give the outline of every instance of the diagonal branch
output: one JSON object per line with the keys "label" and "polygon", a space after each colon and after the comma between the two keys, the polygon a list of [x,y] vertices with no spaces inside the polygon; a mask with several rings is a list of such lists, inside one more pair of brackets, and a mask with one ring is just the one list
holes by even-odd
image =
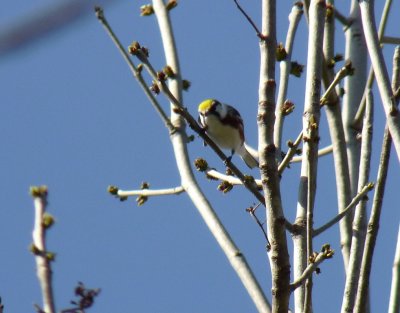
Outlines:
{"label": "diagonal branch", "polygon": [[399,161],[400,161],[400,115],[396,106],[393,93],[391,87],[387,69],[380,44],[375,24],[374,5],[373,7],[374,1],[366,1],[364,0],[359,2],[361,11],[362,21],[365,33],[366,41],[372,65],[375,75],[382,102],[385,112],[388,126]]}
{"label": "diagonal branch", "polygon": [[250,24],[255,31],[257,36],[258,37],[262,40],[266,40],[265,39],[264,35],[260,32],[258,28],[255,24],[253,20],[251,18],[239,4],[237,0],[234,0],[235,3],[240,12],[241,12]]}
{"label": "diagonal branch", "polygon": [[330,221],[318,228],[313,231],[313,236],[315,237],[319,235],[337,223],[348,214],[349,214],[352,209],[364,198],[369,191],[373,189],[374,185],[373,183],[368,183],[370,184],[365,185],[361,190],[352,200],[344,210],[342,211],[332,219]]}
{"label": "diagonal branch", "polygon": [[[367,199],[363,198],[357,205],[354,216],[352,237],[349,262],[346,271],[346,280],[341,312],[345,313],[353,310],[357,294],[357,287],[359,279],[360,268],[363,255],[363,250],[367,228]],[[368,181],[370,170],[372,139],[373,123],[373,99],[371,90],[368,94],[362,133],[361,154],[359,175],[358,188],[360,191]],[[363,301],[368,302],[368,298],[364,298]]]}
{"label": "diagonal branch", "polygon": [[285,101],[287,96],[287,92],[289,83],[289,78],[291,69],[291,65],[293,46],[297,29],[303,12],[302,5],[300,2],[296,2],[293,6],[291,12],[289,16],[289,26],[286,38],[285,47],[286,55],[285,59],[280,62],[280,77],[277,101],[277,106],[275,111],[276,119],[274,127],[274,143],[278,150],[282,150],[281,146],[282,138],[283,127],[285,116],[283,109]]}
{"label": "diagonal branch", "polygon": [[169,129],[170,133],[175,132],[175,128],[172,124],[169,118],[158,102],[157,100],[149,89],[141,73],[141,70],[138,69],[132,61],[125,49],[120,42],[111,28],[109,24],[104,15],[103,8],[96,6],[95,9],[96,15],[99,20],[110,37],[127,63],[131,71],[131,72],[138,82],[148,99],[159,115],[165,126]]}
{"label": "diagonal branch", "polygon": [[[353,127],[358,130],[361,129],[362,121],[364,113],[365,108],[366,96],[368,90],[371,89],[375,78],[373,67],[371,67],[369,71],[367,82],[365,86],[363,96],[360,103],[358,110],[353,122]],[[382,13],[378,31],[378,37],[380,42],[384,36],[386,26],[391,8],[392,2],[394,0],[386,0]]]}
{"label": "diagonal branch", "polygon": [[287,153],[282,161],[279,165],[278,170],[278,171],[281,176],[283,172],[287,167],[292,160],[293,163],[293,158],[295,154],[296,154],[298,150],[298,146],[299,146],[303,138],[303,134],[301,131],[300,133],[294,142],[289,145],[289,149]]}
{"label": "diagonal branch", "polygon": [[347,76],[352,74],[354,70],[354,68],[352,68],[352,66],[351,62],[347,62],[336,74],[333,80],[328,87],[321,98],[320,102],[322,106],[323,105],[327,104],[329,100],[329,97],[332,91],[334,91],[335,87]]}
{"label": "diagonal branch", "polygon": [[306,267],[301,276],[298,277],[294,282],[290,284],[290,288],[291,292],[292,292],[302,285],[303,285],[306,280],[310,277],[314,271],[316,271],[319,266],[323,261],[332,257],[335,251],[331,249],[329,245],[324,245],[321,251],[317,255],[314,251],[314,253],[310,258],[312,262],[311,261],[307,267]]}

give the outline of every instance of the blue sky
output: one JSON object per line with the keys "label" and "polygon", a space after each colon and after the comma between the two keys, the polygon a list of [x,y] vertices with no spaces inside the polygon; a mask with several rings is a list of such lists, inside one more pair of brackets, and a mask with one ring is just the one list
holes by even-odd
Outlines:
{"label": "blue sky", "polygon": [[[0,152],[1,172],[0,188],[2,199],[0,237],[2,253],[0,268],[0,293],[7,312],[32,312],[32,303],[42,304],[33,257],[28,251],[33,223],[33,204],[28,192],[30,185],[47,184],[50,191],[49,210],[58,220],[48,237],[48,249],[57,253],[57,259],[53,266],[57,309],[67,308],[73,297],[73,289],[78,281],[103,290],[90,312],[255,312],[255,308],[227,260],[186,195],[152,198],[142,207],[137,207],[134,198],[122,203],[107,194],[107,185],[116,185],[124,189],[138,189],[142,181],[148,181],[152,188],[169,188],[180,184],[167,132],[130,73],[128,68],[92,13],[88,12],[86,17],[64,29],[10,54],[0,56],[0,129],[2,148]],[[237,107],[245,120],[247,141],[254,146],[257,142],[256,125],[259,54],[258,39],[232,1],[182,1],[172,14],[183,76],[193,82],[190,91],[184,94],[185,105],[195,115],[198,102],[212,96]],[[246,257],[267,294],[271,287],[269,269],[262,233],[244,209],[256,201],[247,191],[237,188],[225,196],[216,190],[217,183],[208,181],[200,174],[196,174],[219,216]],[[398,163],[393,152],[372,275],[371,290],[373,311],[386,310],[389,294],[391,269],[400,216],[396,195],[400,173]],[[158,27],[153,17],[140,18],[139,8],[145,1],[118,1],[106,7],[105,14],[125,46],[136,40],[149,48],[152,62],[156,68],[164,67]],[[316,238],[315,249],[328,242],[337,251],[336,256],[321,266],[322,274],[315,278],[315,312],[336,312],[340,309],[344,275],[337,227]],[[320,225],[337,212],[332,156],[320,159],[319,182],[314,225]],[[21,0],[5,0],[0,15],[0,28],[5,29],[55,2],[41,0],[31,4]],[[304,99],[304,79],[290,78],[289,98],[296,103],[296,112],[287,119],[284,141],[294,139],[301,128],[302,103]],[[282,178],[283,201],[287,218],[294,220],[300,165],[293,165]],[[384,120],[380,100],[377,95],[376,104],[373,162],[370,180],[375,180]],[[198,139],[190,145],[190,158],[204,157],[215,167],[223,169],[221,162]],[[293,58],[301,63],[306,63],[306,24],[302,19]],[[281,1],[279,5],[278,40],[284,42],[291,3]],[[400,7],[395,3],[389,20],[388,35],[397,35],[394,20],[399,17]],[[259,23],[259,5],[242,2],[249,14]],[[321,145],[330,144],[323,113],[321,129]],[[391,69],[393,46],[386,46],[385,51]],[[338,0],[337,5],[346,13],[347,1]],[[160,95],[160,101],[167,109],[168,102]],[[236,158],[238,166],[247,171],[240,159]],[[343,37],[338,25],[338,40]],[[343,47],[339,46],[337,52],[343,53]],[[381,11],[381,2],[376,10]]]}

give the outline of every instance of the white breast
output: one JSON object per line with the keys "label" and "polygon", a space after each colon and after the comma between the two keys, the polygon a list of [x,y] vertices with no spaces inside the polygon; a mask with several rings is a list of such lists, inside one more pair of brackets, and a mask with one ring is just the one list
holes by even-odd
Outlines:
{"label": "white breast", "polygon": [[242,143],[239,132],[238,130],[229,125],[222,124],[216,116],[212,114],[205,117],[205,123],[207,126],[207,130],[206,128],[207,133],[214,141],[219,147],[223,149],[236,150],[241,147],[243,143]]}

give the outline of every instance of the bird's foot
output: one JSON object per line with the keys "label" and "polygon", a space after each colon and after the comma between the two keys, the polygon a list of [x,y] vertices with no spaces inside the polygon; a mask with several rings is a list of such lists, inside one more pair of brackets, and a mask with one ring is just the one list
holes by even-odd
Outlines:
{"label": "bird's foot", "polygon": [[228,157],[224,160],[224,162],[225,166],[229,166],[230,162],[231,164],[232,155]]}

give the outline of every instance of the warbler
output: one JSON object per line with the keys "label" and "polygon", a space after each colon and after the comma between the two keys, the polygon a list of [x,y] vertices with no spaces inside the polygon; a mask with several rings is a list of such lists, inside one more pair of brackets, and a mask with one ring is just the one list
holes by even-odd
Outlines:
{"label": "warbler", "polygon": [[228,159],[230,160],[235,153],[241,157],[249,168],[258,167],[258,162],[249,152],[245,141],[243,120],[242,119],[239,112],[232,106],[222,103],[214,99],[207,99],[200,103],[198,108],[199,116],[199,122],[205,130],[208,136],[222,149],[229,149],[231,153],[230,157]]}

